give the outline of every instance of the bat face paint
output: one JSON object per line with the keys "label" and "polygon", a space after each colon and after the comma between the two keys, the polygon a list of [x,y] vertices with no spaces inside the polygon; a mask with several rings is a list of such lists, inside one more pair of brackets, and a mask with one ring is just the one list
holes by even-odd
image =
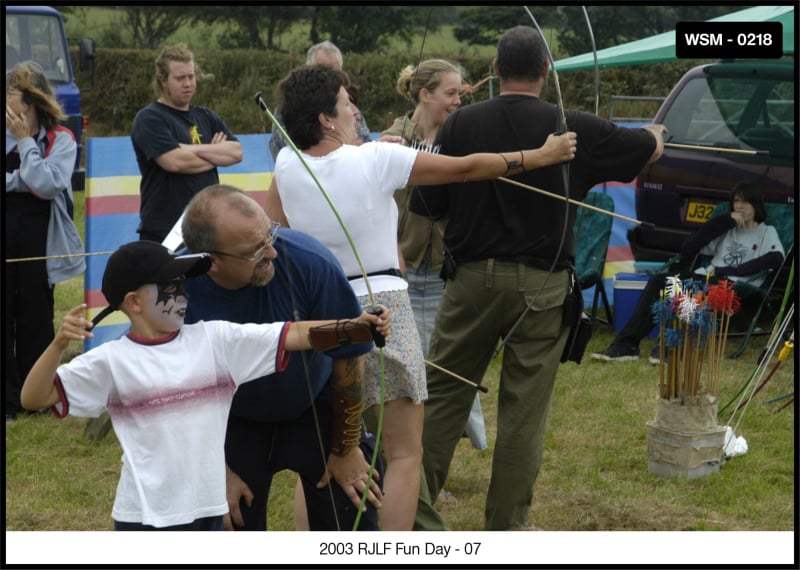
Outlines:
{"label": "bat face paint", "polygon": [[184,288],[183,277],[167,282],[150,285],[150,292],[152,296],[152,303],[144,303],[145,311],[149,320],[160,329],[169,333],[181,327],[184,320],[188,300],[188,296]]}
{"label": "bat face paint", "polygon": [[188,297],[184,287],[184,277],[167,282],[157,284],[157,294],[156,305],[163,303],[167,307],[171,302],[178,303],[178,298],[183,296],[183,302],[184,306]]}

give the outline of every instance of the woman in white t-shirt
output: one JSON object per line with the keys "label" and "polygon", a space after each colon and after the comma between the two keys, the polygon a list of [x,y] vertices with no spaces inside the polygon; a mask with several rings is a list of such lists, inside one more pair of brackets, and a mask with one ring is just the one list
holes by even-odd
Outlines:
{"label": "woman in white t-shirt", "polygon": [[[397,243],[398,210],[393,197],[395,190],[410,185],[431,185],[470,179],[492,179],[573,159],[577,142],[574,133],[549,137],[543,148],[501,153],[478,153],[458,158],[422,152],[391,142],[374,142],[356,146],[356,116],[345,88],[349,81],[343,72],[322,66],[305,65],[294,70],[278,85],[278,100],[286,130],[314,174],[309,174],[299,156],[286,146],[276,159],[274,184],[279,192],[267,192],[267,211],[272,219],[315,236],[335,253],[363,304],[381,303],[392,309],[393,341],[384,348],[385,376],[381,371],[377,349],[367,356],[365,379],[367,407],[385,402],[382,439],[386,463],[381,524],[383,530],[412,530],[419,491],[422,451],[423,403],[427,396],[422,348],[409,301],[406,281],[401,277]],[[337,215],[350,233],[361,262],[356,257]],[[330,198],[336,213],[318,187],[317,180]]]}

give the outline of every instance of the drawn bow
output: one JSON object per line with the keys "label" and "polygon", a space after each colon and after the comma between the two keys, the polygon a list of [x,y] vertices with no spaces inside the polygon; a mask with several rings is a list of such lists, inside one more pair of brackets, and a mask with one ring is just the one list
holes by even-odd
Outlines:
{"label": "drawn bow", "polygon": [[[564,206],[564,219],[558,248],[545,278],[537,290],[528,302],[525,308],[495,350],[493,354],[493,358],[500,354],[506,344],[532,307],[553,274],[563,250],[569,225],[569,163],[565,162],[560,165],[564,195],[566,202]],[[555,131],[558,134],[566,133],[568,129],[558,76],[551,50],[541,28],[532,13],[527,6],[523,6],[531,21],[541,37],[545,47],[556,88],[558,116]]]}
{"label": "drawn bow", "polygon": [[[259,91],[255,96],[255,102],[259,107],[269,118],[272,123],[298,158],[313,180],[327,202],[343,231],[354,255],[366,285],[370,304],[372,310],[377,307],[367,273],[353,239],[333,201],[304,157],[284,128],[269,109],[263,98],[263,93]],[[357,530],[366,502],[369,491],[369,483],[373,478],[376,463],[379,456],[384,412],[385,384],[385,365],[383,349],[383,344],[376,338],[375,343],[379,350],[379,360],[381,367],[381,391],[375,447],[368,475],[367,483],[352,530]],[[317,432],[322,448],[322,435],[317,425]],[[331,502],[335,510],[335,502]],[[338,526],[338,514],[336,518]],[[312,408],[314,403],[312,398]]]}

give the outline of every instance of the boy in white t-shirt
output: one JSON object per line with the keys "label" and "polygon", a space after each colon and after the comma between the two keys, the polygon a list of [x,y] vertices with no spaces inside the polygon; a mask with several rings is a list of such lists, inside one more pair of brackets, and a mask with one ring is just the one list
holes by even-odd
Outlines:
{"label": "boy in white t-shirt", "polygon": [[[206,254],[177,256],[158,242],[140,241],[123,245],[110,258],[103,277],[102,291],[110,305],[89,322],[82,315],[87,305],[81,304],[69,312],[54,339],[27,375],[22,391],[22,405],[31,410],[51,407],[54,416],[96,417],[107,408],[123,452],[121,473],[112,514],[116,530],[223,530],[223,516],[228,512],[223,445],[229,407],[238,384],[284,369],[291,350],[326,350],[342,344],[373,342],[370,324],[387,336],[392,320],[386,308],[380,316],[364,313],[354,320],[286,322],[259,325],[212,321],[183,325],[187,302],[182,280],[208,272],[212,259]],[[93,337],[90,329],[114,310],[122,310],[131,321],[131,329],[125,336],[97,347],[58,366],[70,341]]]}

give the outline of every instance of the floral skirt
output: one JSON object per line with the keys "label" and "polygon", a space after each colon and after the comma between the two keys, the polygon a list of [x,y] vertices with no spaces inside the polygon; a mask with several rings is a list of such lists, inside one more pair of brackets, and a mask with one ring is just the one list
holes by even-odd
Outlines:
{"label": "floral skirt", "polygon": [[[374,292],[375,302],[389,308],[392,313],[392,327],[383,350],[384,366],[382,370],[380,358],[380,349],[376,347],[365,356],[365,372],[364,381],[367,406],[374,406],[382,401],[389,401],[405,397],[417,404],[428,398],[424,360],[421,342],[410,303],[407,290]],[[364,308],[371,303],[367,295],[358,297]],[[382,384],[384,392],[381,398]]]}

